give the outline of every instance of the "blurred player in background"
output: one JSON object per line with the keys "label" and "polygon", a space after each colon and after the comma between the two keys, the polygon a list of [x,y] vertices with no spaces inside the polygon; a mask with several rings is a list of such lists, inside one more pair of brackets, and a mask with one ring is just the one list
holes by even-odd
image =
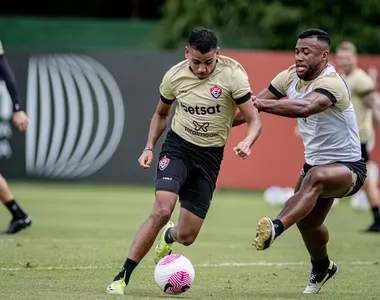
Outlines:
{"label": "blurred player in background", "polygon": [[[177,104],[171,126],[161,150],[157,167],[155,203],[151,214],[141,227],[136,235],[124,265],[107,289],[108,294],[124,294],[132,272],[151,248],[160,230],[164,227],[158,244],[155,250],[156,254],[155,263],[172,252],[172,248],[174,241],[186,246],[193,244],[200,231],[212,200],[223,156],[224,148],[238,106],[248,125],[245,138],[234,148],[235,154],[244,159],[250,155],[251,147],[261,133],[261,124],[258,113],[251,102],[251,89],[246,71],[237,61],[219,54],[217,37],[214,32],[208,29],[197,29],[191,32],[185,53],[186,59],[172,67],[164,76],[160,88],[160,99],[155,113],[151,121],[147,144],[139,160],[140,166],[144,169],[150,168],[153,160],[153,148],[167,126],[172,105],[176,99]],[[170,221],[178,196],[181,204],[178,226]]]}
{"label": "blurred player in background", "polygon": [[[28,119],[25,113],[20,107],[18,93],[14,75],[4,54],[4,49],[0,40],[0,80],[5,82],[9,94],[13,103],[13,122],[15,126],[19,131],[23,132],[27,129],[28,123]],[[12,215],[12,219],[8,227],[4,233],[7,234],[14,234],[27,227],[31,226],[31,219],[21,208],[16,201],[4,177],[0,175],[0,201],[5,205]]]}
{"label": "blurred player in background", "polygon": [[[364,162],[368,163],[370,160],[368,147],[368,143],[374,138],[374,131],[372,119],[373,117],[380,128],[380,100],[379,95],[376,91],[376,81],[357,65],[357,50],[354,44],[347,42],[343,42],[336,48],[336,56],[337,68],[347,83],[350,89],[352,102],[355,110],[357,123],[358,123],[361,146],[361,151]],[[380,213],[379,209],[380,201],[380,193],[375,182],[370,176],[370,172],[368,172],[366,181],[363,187],[372,210],[373,216],[373,223],[365,230],[368,232],[380,232]]]}
{"label": "blurred player in background", "polygon": [[[318,29],[310,29],[300,33],[295,49],[295,64],[277,75],[268,87],[253,98],[253,103],[259,111],[290,118],[297,118],[298,126],[305,149],[305,162],[295,189],[295,194],[288,199],[279,215],[273,221],[269,218],[262,218],[258,223],[256,237],[253,243],[257,250],[265,250],[287,229],[296,224],[300,231],[311,259],[312,269],[309,282],[304,291],[307,294],[319,293],[324,284],[337,273],[338,267],[328,256],[327,245],[329,238],[328,228],[323,223],[335,199],[355,194],[363,186],[366,176],[366,165],[361,159],[361,151],[359,133],[354,111],[350,98],[349,90],[345,82],[332,65],[328,63],[330,48],[330,36],[325,32]],[[244,122],[243,118],[237,113],[234,125]],[[276,101],[287,96],[286,100]]]}

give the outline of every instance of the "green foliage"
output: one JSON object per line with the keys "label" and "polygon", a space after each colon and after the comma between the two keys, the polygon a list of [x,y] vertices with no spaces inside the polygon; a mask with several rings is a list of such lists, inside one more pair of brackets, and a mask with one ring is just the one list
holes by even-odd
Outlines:
{"label": "green foliage", "polygon": [[164,48],[174,48],[185,44],[189,33],[193,28],[201,26],[212,28],[217,31],[221,39],[221,45],[225,47],[254,48],[277,50],[292,50],[294,46],[296,37],[300,31],[309,28],[320,28],[325,30],[331,35],[334,47],[343,40],[349,40],[356,43],[360,52],[371,53],[380,53],[380,1],[376,0],[337,0],[333,1],[325,0],[312,1],[308,0],[191,0],[167,0],[162,8],[162,19],[159,25],[157,36],[160,46]]}

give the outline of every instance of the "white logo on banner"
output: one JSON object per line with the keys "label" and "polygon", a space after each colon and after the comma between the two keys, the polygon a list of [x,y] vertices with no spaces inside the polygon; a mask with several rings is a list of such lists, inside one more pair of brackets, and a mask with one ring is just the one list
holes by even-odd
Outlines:
{"label": "white logo on banner", "polygon": [[111,74],[97,61],[87,56],[67,54],[30,57],[29,62],[27,96],[27,111],[30,121],[26,137],[26,170],[28,174],[44,177],[55,178],[81,178],[89,176],[103,167],[115,152],[123,134],[124,122],[124,112],[123,99],[119,88]]}

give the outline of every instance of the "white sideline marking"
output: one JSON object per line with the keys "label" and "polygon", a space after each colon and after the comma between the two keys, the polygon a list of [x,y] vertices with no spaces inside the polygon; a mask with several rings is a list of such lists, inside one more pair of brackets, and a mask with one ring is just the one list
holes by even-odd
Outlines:
{"label": "white sideline marking", "polygon": [[[310,262],[250,262],[246,263],[228,262],[217,264],[199,264],[194,267],[204,267],[208,268],[213,267],[238,267],[261,266],[289,266],[308,265]],[[56,267],[50,266],[46,267],[36,267],[0,268],[0,271],[15,271],[38,270],[82,270],[105,269],[111,269],[117,267],[109,266],[84,266],[70,267],[58,266]],[[352,262],[342,262],[339,264],[364,265],[372,265],[380,264],[380,261],[354,261]],[[142,266],[139,268],[154,268],[154,266]]]}

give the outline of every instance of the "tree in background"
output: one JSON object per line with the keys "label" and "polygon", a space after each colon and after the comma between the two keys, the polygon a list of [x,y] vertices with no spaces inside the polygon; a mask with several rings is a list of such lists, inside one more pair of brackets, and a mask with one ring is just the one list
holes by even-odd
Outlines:
{"label": "tree in background", "polygon": [[380,53],[380,1],[376,0],[337,0],[333,1],[327,0],[312,1],[308,0],[193,0],[167,0],[162,7],[162,19],[159,24],[157,37],[161,47],[169,49],[184,45],[191,30],[195,27],[201,26],[213,28],[220,34],[222,47],[232,47],[277,50],[291,50],[294,46],[295,38],[299,32],[307,28],[317,27],[326,30],[331,35],[334,47],[343,40],[350,40],[356,44],[361,53]]}

